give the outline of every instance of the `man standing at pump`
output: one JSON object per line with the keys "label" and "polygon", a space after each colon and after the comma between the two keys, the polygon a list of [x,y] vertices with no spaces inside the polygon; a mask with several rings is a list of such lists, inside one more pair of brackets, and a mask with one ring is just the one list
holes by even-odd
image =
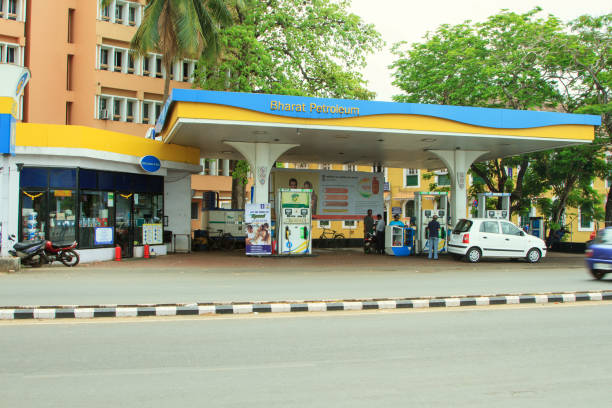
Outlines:
{"label": "man standing at pump", "polygon": [[371,233],[373,230],[375,221],[372,215],[372,209],[367,209],[367,214],[364,218],[363,223],[364,221],[364,238],[366,237],[367,233]]}
{"label": "man standing at pump", "polygon": [[437,215],[433,215],[432,220],[428,223],[427,228],[429,249],[428,256],[429,259],[432,259],[432,250],[433,252],[433,259],[438,260],[438,244],[440,225],[437,219]]}

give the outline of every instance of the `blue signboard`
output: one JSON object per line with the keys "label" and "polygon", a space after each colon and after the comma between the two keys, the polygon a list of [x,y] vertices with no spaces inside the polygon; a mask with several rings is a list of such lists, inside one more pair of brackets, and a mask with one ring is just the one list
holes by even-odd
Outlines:
{"label": "blue signboard", "polygon": [[153,173],[159,170],[161,166],[161,162],[157,157],[150,155],[149,155],[142,157],[140,160],[140,164],[143,170],[147,172]]}
{"label": "blue signboard", "polygon": [[7,113],[5,114],[0,114],[0,153],[7,154],[15,155],[15,128],[16,120],[11,114]]}
{"label": "blue signboard", "polygon": [[96,227],[95,230],[94,241],[94,245],[109,245],[114,243],[114,227]]}
{"label": "blue signboard", "polygon": [[576,114],[474,107],[371,101],[319,98],[283,95],[211,91],[188,89],[173,89],[162,110],[155,129],[157,134],[161,134],[172,102],[191,102],[229,106],[284,117],[318,119],[334,119],[341,118],[399,114],[427,116],[450,120],[470,125],[503,129],[517,129],[569,124],[590,125],[597,126],[601,124],[601,117],[596,115]]}

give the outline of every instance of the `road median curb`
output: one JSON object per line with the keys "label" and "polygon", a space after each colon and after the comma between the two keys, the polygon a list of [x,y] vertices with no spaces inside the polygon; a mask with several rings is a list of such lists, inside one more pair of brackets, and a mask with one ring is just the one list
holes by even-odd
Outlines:
{"label": "road median curb", "polygon": [[542,293],[538,294],[513,294],[474,296],[457,296],[441,297],[337,300],[286,301],[266,302],[250,302],[171,304],[107,305],[87,306],[10,306],[0,307],[0,320],[41,319],[61,319],[65,318],[82,319],[105,317],[181,316],[190,315],[252,314],[265,313],[318,312],[399,309],[406,308],[443,308],[473,306],[527,304],[565,303],[612,300],[612,291],[592,291],[586,292]]}

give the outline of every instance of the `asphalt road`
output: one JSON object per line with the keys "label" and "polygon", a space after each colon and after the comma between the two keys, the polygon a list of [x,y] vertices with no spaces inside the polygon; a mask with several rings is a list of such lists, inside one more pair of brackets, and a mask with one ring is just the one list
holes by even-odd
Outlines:
{"label": "asphalt road", "polygon": [[220,407],[362,407],[419,406],[488,407],[609,406],[612,357],[612,327],[609,323],[612,304],[608,302],[594,305],[564,305],[391,312],[319,314],[181,319],[98,320],[85,322],[0,322],[0,402],[7,407]]}
{"label": "asphalt road", "polygon": [[200,254],[162,257],[154,260],[136,260],[118,263],[109,262],[72,268],[58,267],[27,269],[20,273],[0,275],[0,306],[39,305],[75,305],[252,301],[321,300],[433,296],[475,295],[612,290],[612,274],[602,281],[595,281],[585,269],[583,255],[555,254],[538,264],[504,261],[487,261],[475,265],[454,261],[448,256],[436,262],[417,257],[400,258],[347,252],[338,254],[331,253],[311,258],[285,259],[248,259],[243,255]]}

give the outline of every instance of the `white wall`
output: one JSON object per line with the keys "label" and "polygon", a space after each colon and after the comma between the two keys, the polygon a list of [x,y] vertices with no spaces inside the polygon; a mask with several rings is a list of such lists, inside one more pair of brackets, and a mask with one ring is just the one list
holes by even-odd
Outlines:
{"label": "white wall", "polygon": [[[80,263],[87,263],[114,260],[115,254],[115,248],[99,248],[97,249],[89,249],[77,250],[80,257]],[[149,248],[157,256],[166,255],[167,253],[165,245],[153,245]],[[143,258],[144,252],[143,247],[134,247],[134,258]]]}
{"label": "white wall", "polygon": [[6,156],[0,156],[0,222],[2,225],[2,235],[0,239],[2,247],[0,251],[0,256],[8,256],[8,250],[12,248],[12,243],[8,241],[8,236],[13,234],[18,237],[18,216],[19,180],[19,175],[14,157]]}
{"label": "white wall", "polygon": [[191,178],[189,173],[183,172],[169,172],[165,179],[164,184],[165,200],[164,204],[165,206],[164,210],[165,214],[168,218],[168,226],[164,229],[172,231],[174,239],[173,244],[176,252],[190,252],[191,220]]}

